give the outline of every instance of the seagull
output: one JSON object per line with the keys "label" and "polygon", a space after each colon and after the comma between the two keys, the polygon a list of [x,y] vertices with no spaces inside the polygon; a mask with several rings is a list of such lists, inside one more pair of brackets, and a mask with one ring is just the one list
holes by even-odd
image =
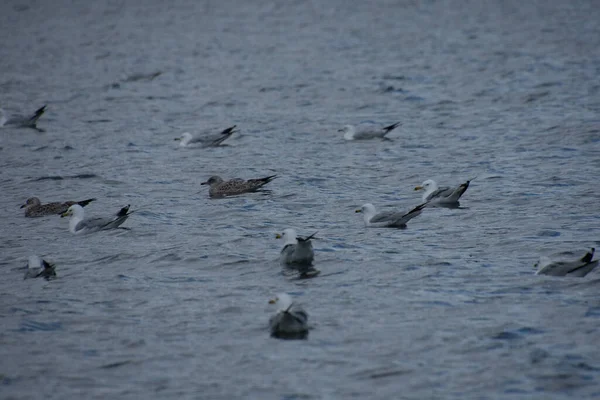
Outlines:
{"label": "seagull", "polygon": [[88,233],[103,230],[113,229],[117,228],[126,221],[133,212],[129,212],[129,205],[122,208],[115,216],[108,218],[99,217],[93,218],[84,218],[84,210],[79,204],[74,204],[69,207],[67,211],[60,215],[64,217],[70,216],[69,227],[69,231],[74,234]]}
{"label": "seagull", "polygon": [[43,277],[44,279],[49,280],[56,278],[55,265],[48,262],[35,255],[29,256],[28,264],[28,268],[24,276],[24,279],[33,278]]}
{"label": "seagull", "polygon": [[274,315],[270,317],[269,322],[271,336],[286,339],[306,339],[309,330],[307,321],[308,315],[301,306],[293,302],[292,297],[285,293],[281,293],[274,298],[269,300],[269,304],[279,304],[279,311]]}
{"label": "seagull", "polygon": [[599,260],[592,261],[595,252],[595,248],[591,248],[591,250],[585,254],[582,258],[571,261],[552,261],[546,257],[541,257],[539,262],[535,264],[540,268],[536,271],[536,275],[564,276],[583,277],[585,276],[590,272],[598,265]]}
{"label": "seagull", "polygon": [[209,197],[221,197],[237,195],[251,192],[255,192],[262,188],[265,185],[275,179],[277,175],[273,175],[262,178],[254,179],[250,179],[246,181],[242,179],[236,178],[225,182],[221,177],[215,175],[210,177],[206,182],[202,182],[201,185],[209,185]]}
{"label": "seagull", "polygon": [[311,240],[316,234],[316,232],[306,238],[298,237],[294,229],[289,228],[284,230],[282,234],[277,233],[276,237],[277,239],[284,238],[284,246],[280,253],[280,263],[288,265],[303,265],[308,266],[312,265],[314,258],[314,254]]}
{"label": "seagull", "polygon": [[429,179],[414,188],[415,191],[426,190],[422,197],[422,201],[434,204],[456,205],[460,197],[465,193],[469,186],[471,179],[456,187],[444,187],[438,188],[436,181]]}
{"label": "seagull", "polygon": [[44,130],[37,127],[37,123],[39,119],[44,113],[46,109],[46,105],[45,105],[35,111],[33,115],[29,116],[29,117],[21,115],[16,115],[10,118],[6,118],[4,110],[0,109],[0,127],[7,126],[13,126],[19,128],[29,128],[34,129],[40,132],[44,132]]}
{"label": "seagull", "polygon": [[426,203],[422,204],[405,213],[394,211],[377,213],[375,208],[370,202],[355,211],[357,213],[363,213],[365,225],[367,227],[378,227],[401,228],[405,228],[408,221],[417,216],[420,215],[423,209],[428,204]]}
{"label": "seagull", "polygon": [[386,135],[400,125],[400,122],[387,126],[383,127],[379,126],[375,127],[369,126],[362,126],[357,129],[354,125],[346,125],[341,129],[337,132],[344,132],[344,139],[349,141],[352,140],[366,140],[378,138],[385,138]]}
{"label": "seagull", "polygon": [[38,197],[32,197],[27,199],[25,204],[24,204],[19,208],[26,208],[25,213],[25,217],[40,217],[50,215],[59,215],[65,212],[71,205],[78,204],[83,207],[96,200],[95,198],[79,201],[53,202],[45,204],[42,204]]}
{"label": "seagull", "polygon": [[180,138],[175,138],[174,141],[180,141],[180,147],[186,147],[190,144],[198,143],[202,143],[204,147],[213,147],[218,146],[236,132],[240,132],[234,128],[238,125],[234,125],[216,134],[200,134],[195,136],[188,132],[184,132]]}

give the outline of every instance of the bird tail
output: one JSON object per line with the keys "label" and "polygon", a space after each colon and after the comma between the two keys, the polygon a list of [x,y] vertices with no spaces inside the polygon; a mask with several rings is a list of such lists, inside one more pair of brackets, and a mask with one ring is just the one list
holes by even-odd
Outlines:
{"label": "bird tail", "polygon": [[315,236],[318,232],[318,231],[309,236],[305,238],[297,237],[299,238],[297,238],[299,242],[305,242],[310,240],[311,239],[315,238]]}
{"label": "bird tail", "polygon": [[134,211],[130,212],[129,211],[130,206],[128,203],[128,205],[122,208],[121,209],[116,215],[118,217],[123,217],[131,214]]}
{"label": "bird tail", "polygon": [[93,201],[97,200],[95,199],[97,198],[93,198],[89,199],[77,202],[77,204],[81,206],[81,207],[85,207],[86,206]]}
{"label": "bird tail", "polygon": [[234,129],[238,126],[236,125],[234,125],[230,127],[225,129],[221,132],[221,134],[229,136],[230,135],[236,132],[238,132]]}
{"label": "bird tail", "polygon": [[582,258],[581,259],[582,262],[587,263],[591,262],[593,258],[595,250],[595,248],[591,248],[591,251],[586,253],[584,257]]}
{"label": "bird tail", "polygon": [[47,105],[45,105],[43,106],[37,110],[35,112],[29,119],[30,124],[32,125],[36,125],[36,124],[39,119],[44,113]]}
{"label": "bird tail", "polygon": [[383,129],[385,133],[386,134],[387,134],[393,130],[398,126],[400,125],[400,122],[398,122],[391,125],[384,127]]}

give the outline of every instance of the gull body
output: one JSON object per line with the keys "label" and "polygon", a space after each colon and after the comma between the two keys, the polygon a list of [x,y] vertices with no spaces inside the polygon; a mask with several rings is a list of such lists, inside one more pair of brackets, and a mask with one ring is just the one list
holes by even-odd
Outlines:
{"label": "gull body", "polygon": [[367,140],[380,138],[381,139],[385,138],[385,136],[401,124],[399,122],[394,124],[386,126],[362,126],[346,125],[342,127],[339,131],[344,133],[344,139],[349,141],[354,140]]}
{"label": "gull body", "polygon": [[79,201],[54,202],[42,204],[39,198],[35,197],[32,197],[27,199],[25,203],[19,208],[25,208],[25,217],[40,217],[50,215],[59,215],[67,211],[67,210],[71,205],[78,204],[83,207],[96,200],[95,198]]}
{"label": "gull body", "polygon": [[316,232],[306,238],[298,237],[295,230],[287,227],[282,234],[277,234],[275,238],[280,238],[284,239],[284,246],[280,253],[280,261],[282,264],[289,265],[308,266],[312,265],[314,258],[314,253],[311,240],[316,234]]}
{"label": "gull body", "polygon": [[304,309],[292,300],[291,296],[285,293],[281,293],[269,301],[270,304],[277,304],[279,307],[278,312],[269,318],[269,325],[271,336],[286,339],[304,339],[308,334],[309,329],[308,324],[308,315]]}
{"label": "gull body", "polygon": [[29,116],[17,115],[8,118],[4,110],[0,108],[0,127],[7,126],[11,126],[19,128],[29,128],[34,129],[38,131],[43,132],[44,130],[37,127],[37,123],[39,119],[44,113],[46,109],[46,104],[40,108],[36,110],[33,114]]}
{"label": "gull body", "polygon": [[41,277],[47,280],[50,280],[56,278],[55,265],[48,262],[35,255],[31,255],[28,260],[28,267],[23,279],[37,278]]}
{"label": "gull body", "polygon": [[592,261],[595,252],[595,248],[590,248],[592,249],[581,258],[569,261],[553,261],[546,257],[542,257],[536,265],[540,268],[536,271],[536,275],[565,276],[580,277],[584,277],[594,269],[598,265],[599,261]]}
{"label": "gull body", "polygon": [[203,145],[203,147],[215,147],[220,145],[234,133],[239,131],[235,130],[237,125],[235,125],[225,129],[219,133],[205,133],[194,135],[188,132],[184,132],[181,137],[173,140],[179,141],[179,147],[186,147],[189,145],[199,143]]}
{"label": "gull body", "polygon": [[415,187],[415,191],[423,190],[425,191],[422,197],[422,201],[434,204],[457,204],[461,196],[465,193],[469,186],[470,180],[455,187],[438,187],[437,183],[432,179],[428,179],[420,185]]}
{"label": "gull body", "polygon": [[214,175],[210,177],[207,181],[201,183],[201,185],[209,185],[209,197],[223,197],[236,195],[258,191],[265,185],[275,179],[277,175],[273,175],[262,178],[245,180],[237,178],[225,181],[219,176]]}
{"label": "gull body", "polygon": [[420,205],[407,212],[390,211],[377,213],[375,207],[370,203],[366,203],[361,208],[356,210],[356,213],[362,213],[364,221],[366,227],[391,228],[406,228],[406,224],[412,219],[420,215],[423,209],[426,205],[426,203]]}
{"label": "gull body", "polygon": [[133,212],[129,212],[129,205],[123,208],[114,216],[105,218],[104,217],[86,218],[84,210],[80,205],[76,204],[69,207],[67,211],[60,215],[64,217],[70,216],[69,225],[69,231],[74,234],[90,233],[102,230],[115,229],[125,222],[132,213]]}

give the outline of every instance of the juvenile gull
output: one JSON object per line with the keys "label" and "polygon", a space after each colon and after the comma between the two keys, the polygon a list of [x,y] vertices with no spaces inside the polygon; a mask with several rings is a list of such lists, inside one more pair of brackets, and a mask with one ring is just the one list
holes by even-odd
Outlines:
{"label": "juvenile gull", "polygon": [[24,279],[42,277],[47,280],[56,278],[55,265],[48,262],[35,255],[29,256],[28,264],[28,268],[24,276]]}
{"label": "juvenile gull", "polygon": [[209,185],[209,197],[221,197],[237,195],[251,192],[255,192],[262,188],[265,185],[275,179],[277,175],[273,175],[262,178],[252,179],[245,181],[243,179],[235,178],[225,182],[221,177],[215,175],[210,177],[206,182],[202,182],[201,185]]}
{"label": "juvenile gull", "polygon": [[280,263],[288,265],[301,265],[308,266],[312,265],[314,258],[314,253],[311,240],[316,234],[316,232],[306,238],[298,237],[296,231],[290,228],[286,228],[281,235],[279,232],[276,236],[277,239],[284,238],[284,246],[280,253]]}
{"label": "juvenile gull", "polygon": [[80,205],[76,204],[69,207],[67,211],[60,215],[63,217],[70,216],[69,227],[69,231],[74,234],[88,233],[103,230],[113,229],[117,228],[126,221],[133,212],[129,212],[129,205],[121,209],[117,214],[112,217],[105,218],[107,217],[84,218],[84,210]]}
{"label": "juvenile gull", "polygon": [[377,213],[375,208],[370,202],[355,211],[357,213],[363,213],[364,217],[365,227],[405,228],[408,221],[417,216],[420,215],[423,209],[427,204],[425,203],[420,205],[405,213],[401,212],[393,211]]}
{"label": "juvenile gull", "polygon": [[346,125],[341,129],[337,132],[344,132],[344,140],[366,140],[378,138],[383,138],[390,132],[396,128],[401,123],[400,122],[387,126],[359,126],[358,128],[352,125]]}
{"label": "juvenile gull", "polygon": [[27,199],[26,203],[19,208],[26,208],[25,213],[25,217],[40,217],[50,215],[58,215],[63,213],[72,205],[77,204],[83,207],[96,200],[95,198],[79,201],[53,202],[45,204],[42,204],[38,197],[32,197]]}
{"label": "juvenile gull", "polygon": [[585,276],[590,272],[598,265],[599,260],[592,261],[595,252],[595,248],[590,248],[592,249],[581,258],[570,261],[553,261],[546,257],[541,257],[539,262],[536,265],[540,268],[536,271],[536,275],[564,276],[583,277]]}
{"label": "juvenile gull", "polygon": [[176,138],[173,140],[180,141],[180,147],[186,147],[191,144],[197,143],[201,143],[205,147],[214,147],[220,145],[224,141],[230,137],[234,133],[239,131],[235,129],[237,125],[235,125],[224,130],[219,133],[213,134],[208,134],[206,133],[194,135],[188,132],[184,132],[180,138]]}
{"label": "juvenile gull", "polygon": [[13,126],[19,128],[29,128],[37,130],[43,132],[44,130],[37,127],[37,123],[40,117],[44,114],[47,105],[45,105],[38,109],[30,116],[16,115],[10,118],[7,118],[3,109],[0,109],[0,127],[7,126]]}
{"label": "juvenile gull", "polygon": [[277,304],[279,308],[277,313],[270,317],[269,322],[271,336],[286,339],[305,339],[308,334],[308,315],[301,306],[295,303],[289,295],[285,293],[281,293],[269,301],[270,304]]}
{"label": "juvenile gull", "polygon": [[461,196],[465,193],[469,186],[470,180],[456,187],[438,187],[437,183],[432,179],[428,179],[418,186],[414,188],[415,191],[426,190],[421,199],[425,202],[429,202],[433,204],[457,204]]}

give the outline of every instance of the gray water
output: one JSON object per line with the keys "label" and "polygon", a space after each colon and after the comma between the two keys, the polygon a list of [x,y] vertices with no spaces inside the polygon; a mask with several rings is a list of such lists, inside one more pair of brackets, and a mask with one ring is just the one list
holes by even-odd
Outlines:
{"label": "gray water", "polygon": [[[0,105],[10,113],[30,112],[47,103],[49,108],[38,124],[46,133],[4,127],[0,132],[1,231],[0,334],[0,397],[4,399],[138,398],[233,399],[580,399],[600,397],[600,271],[579,279],[535,276],[533,266],[540,255],[565,250],[581,257],[589,247],[599,246],[600,100],[600,7],[597,1],[277,1],[9,2],[0,3]],[[365,228],[356,208],[369,201],[380,209],[408,210],[422,201],[414,186],[429,178],[454,186],[476,176],[457,209],[427,209],[404,230]],[[56,217],[25,219],[18,205],[34,194],[44,201],[99,199],[85,208],[88,216],[108,215],[129,203],[135,212],[120,230],[77,236],[69,233],[67,220]],[[270,296],[287,291],[307,310],[312,328],[307,340],[285,341],[269,337]],[[319,231],[314,244],[318,277],[306,280],[283,272],[277,261],[282,244],[273,236],[290,226],[304,236]],[[273,191],[211,201],[200,182],[211,176],[255,178],[275,173],[280,176],[267,186]],[[237,123],[241,131],[220,148],[179,148],[172,138],[209,128],[222,129]],[[345,123],[390,123],[403,122],[387,141],[345,142],[337,131]],[[58,280],[22,280],[28,255],[37,254],[57,264]]]}

